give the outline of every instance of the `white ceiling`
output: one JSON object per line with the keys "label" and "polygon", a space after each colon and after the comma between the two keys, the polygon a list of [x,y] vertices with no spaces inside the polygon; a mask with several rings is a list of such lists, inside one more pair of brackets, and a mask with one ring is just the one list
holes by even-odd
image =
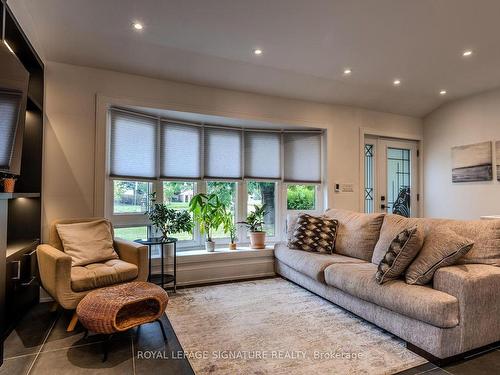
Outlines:
{"label": "white ceiling", "polygon": [[[323,102],[353,105],[378,110],[417,116],[423,116],[447,101],[500,86],[500,0],[172,0],[9,0],[12,9],[23,25],[31,30],[45,59],[220,87]],[[135,19],[144,24],[144,30],[136,33],[130,25]],[[474,49],[474,55],[466,59],[460,53],[467,48]],[[347,65],[353,69],[352,77],[343,77],[343,70]],[[264,54],[256,57],[251,51],[256,47],[263,48]],[[396,88],[391,83],[396,77],[402,80],[401,86]],[[438,94],[443,87],[449,92],[445,98]]]}

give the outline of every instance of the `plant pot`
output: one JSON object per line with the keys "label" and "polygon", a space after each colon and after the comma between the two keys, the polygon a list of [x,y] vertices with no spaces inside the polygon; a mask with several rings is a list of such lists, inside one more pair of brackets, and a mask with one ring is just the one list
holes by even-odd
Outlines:
{"label": "plant pot", "polygon": [[4,188],[4,192],[9,193],[13,193],[16,180],[13,178],[6,178],[3,180]]}
{"label": "plant pot", "polygon": [[213,241],[206,241],[205,244],[205,248],[207,252],[214,252],[215,250],[215,242]]}
{"label": "plant pot", "polygon": [[265,232],[250,232],[250,236],[251,248],[254,249],[264,249],[265,247]]}
{"label": "plant pot", "polygon": [[229,246],[229,250],[236,250],[237,248],[237,244],[235,243],[230,243]]}

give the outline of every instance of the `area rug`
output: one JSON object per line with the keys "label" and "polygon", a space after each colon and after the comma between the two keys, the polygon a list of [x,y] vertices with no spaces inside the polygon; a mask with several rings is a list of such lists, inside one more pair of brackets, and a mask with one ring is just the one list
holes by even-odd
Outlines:
{"label": "area rug", "polygon": [[364,374],[393,374],[426,363],[425,359],[406,349],[402,341],[373,325],[296,285],[280,278],[183,289],[172,295],[167,308],[167,315],[183,348],[182,356],[188,358],[196,375],[213,374]]}

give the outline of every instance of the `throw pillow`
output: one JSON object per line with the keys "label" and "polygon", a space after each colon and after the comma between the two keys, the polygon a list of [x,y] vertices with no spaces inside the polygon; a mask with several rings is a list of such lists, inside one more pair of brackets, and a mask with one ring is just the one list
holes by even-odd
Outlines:
{"label": "throw pillow", "polygon": [[406,273],[406,281],[408,284],[425,285],[431,281],[436,270],[442,267],[449,266],[455,264],[459,258],[466,254],[473,247],[474,242],[457,234],[453,231],[447,228],[442,227],[438,227],[430,230],[426,237],[422,248],[419,254],[413,262],[409,266]]}
{"label": "throw pillow", "polygon": [[379,239],[380,231],[384,218],[384,214],[369,214],[361,213],[340,209],[331,209],[325,212],[326,216],[339,221],[338,234],[335,246],[335,252],[339,254],[364,260],[371,261],[375,245]]}
{"label": "throw pillow", "polygon": [[72,257],[72,266],[82,266],[94,263],[98,263],[113,259],[119,258],[113,247],[113,238],[111,228],[111,224],[106,219],[96,220],[97,221],[67,224],[55,224],[63,246],[64,252]]}
{"label": "throw pillow", "polygon": [[386,253],[378,266],[378,269],[375,276],[378,283],[382,284],[387,281],[396,279],[403,274],[406,269],[417,255],[421,248],[424,240],[423,233],[416,227],[402,230],[392,241]]}
{"label": "throw pillow", "polygon": [[314,252],[333,253],[337,231],[338,224],[337,220],[324,217],[318,217],[307,214],[301,214],[298,218],[293,235],[288,244],[289,248]]}

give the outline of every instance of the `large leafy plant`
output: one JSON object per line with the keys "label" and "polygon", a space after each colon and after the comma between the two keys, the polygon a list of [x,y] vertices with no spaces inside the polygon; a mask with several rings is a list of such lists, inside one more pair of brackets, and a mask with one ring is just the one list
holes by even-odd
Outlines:
{"label": "large leafy plant", "polygon": [[169,208],[164,204],[160,203],[156,203],[156,193],[149,194],[149,204],[148,209],[145,214],[146,214],[153,225],[155,227],[161,232],[164,239],[168,238],[169,234],[183,232],[191,232],[193,228],[193,222],[191,216],[187,210],[176,210]]}
{"label": "large leafy plant", "polygon": [[248,228],[250,232],[263,232],[264,217],[267,213],[267,209],[265,204],[261,205],[254,205],[254,211],[248,214],[246,220],[238,223],[244,225]]}
{"label": "large leafy plant", "polygon": [[219,198],[216,194],[207,194],[201,193],[193,196],[189,204],[189,210],[194,214],[194,219],[200,223],[200,230],[202,234],[206,234],[207,238],[207,241],[211,242],[213,230],[215,230],[225,223],[226,215],[226,206]]}

